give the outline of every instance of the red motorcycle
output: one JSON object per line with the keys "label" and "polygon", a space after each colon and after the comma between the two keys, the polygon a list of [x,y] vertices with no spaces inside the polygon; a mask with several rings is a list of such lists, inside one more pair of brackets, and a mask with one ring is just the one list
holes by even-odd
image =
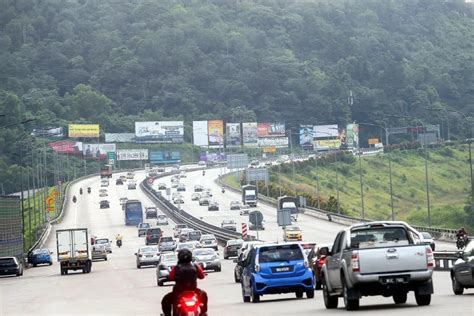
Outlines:
{"label": "red motorcycle", "polygon": [[202,304],[200,301],[198,294],[192,291],[186,291],[179,295],[177,300],[177,304],[173,307],[173,315],[180,316],[197,316],[201,315],[201,308]]}

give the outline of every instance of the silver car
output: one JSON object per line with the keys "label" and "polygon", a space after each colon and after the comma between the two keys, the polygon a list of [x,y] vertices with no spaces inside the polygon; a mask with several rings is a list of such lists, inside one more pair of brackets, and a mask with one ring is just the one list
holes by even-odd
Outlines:
{"label": "silver car", "polygon": [[112,253],[112,242],[107,238],[99,238],[95,240],[95,244],[104,246],[107,252],[108,253]]}
{"label": "silver car", "polygon": [[135,255],[136,257],[136,262],[137,268],[141,268],[143,266],[150,265],[154,265],[154,266],[158,265],[158,263],[160,259],[160,255],[159,251],[158,246],[146,246],[144,247],[140,247]]}
{"label": "silver car", "polygon": [[193,259],[196,264],[200,264],[204,270],[213,270],[217,272],[221,272],[221,264],[220,260],[219,255],[216,251],[210,248],[198,248],[200,249],[195,249],[193,252]]}
{"label": "silver car", "polygon": [[166,253],[163,253],[160,258],[156,272],[157,284],[159,286],[163,286],[165,282],[169,282],[169,273],[174,266],[176,266],[178,260],[177,259],[177,254],[174,252],[170,252]]}

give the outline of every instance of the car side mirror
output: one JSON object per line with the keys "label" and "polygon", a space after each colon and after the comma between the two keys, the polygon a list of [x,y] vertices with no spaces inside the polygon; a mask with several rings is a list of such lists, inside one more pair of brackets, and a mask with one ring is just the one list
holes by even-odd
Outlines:
{"label": "car side mirror", "polygon": [[325,256],[331,255],[330,254],[330,252],[328,247],[322,247],[320,250],[320,255]]}

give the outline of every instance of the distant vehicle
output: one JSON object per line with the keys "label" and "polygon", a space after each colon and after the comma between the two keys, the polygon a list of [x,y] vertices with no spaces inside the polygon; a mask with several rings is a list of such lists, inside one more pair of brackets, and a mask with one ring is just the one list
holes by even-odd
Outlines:
{"label": "distant vehicle", "polygon": [[208,206],[208,211],[218,211],[219,209],[219,204],[216,202],[210,202]]}
{"label": "distant vehicle", "polygon": [[166,253],[163,253],[160,258],[156,272],[157,281],[157,285],[159,286],[163,286],[165,282],[168,282],[169,273],[174,266],[176,266],[177,262],[177,254],[174,252],[170,252]]}
{"label": "distant vehicle", "polygon": [[102,260],[107,261],[108,257],[107,256],[107,251],[104,245],[100,245],[94,244],[92,247],[92,259],[93,261],[98,260]]}
{"label": "distant vehicle", "polygon": [[234,269],[234,279],[235,283],[237,283],[241,282],[243,268],[246,257],[248,253],[248,251],[242,251],[244,252],[239,252],[237,258],[236,258],[232,261],[237,264],[235,265]]}
{"label": "distant vehicle", "polygon": [[139,223],[143,222],[143,214],[142,205],[140,201],[138,200],[127,200],[124,205],[124,211],[125,225],[132,225],[134,226],[139,224]]}
{"label": "distant vehicle", "polygon": [[178,182],[172,182],[171,187],[172,188],[177,188],[178,186]]}
{"label": "distant vehicle", "polygon": [[145,218],[148,219],[153,218],[157,218],[158,216],[158,212],[156,207],[152,206],[153,207],[145,207]]}
{"label": "distant vehicle", "polygon": [[129,181],[128,184],[127,188],[129,189],[127,190],[135,190],[136,188],[136,182],[132,181]]}
{"label": "distant vehicle", "polygon": [[108,187],[109,185],[109,181],[107,180],[102,180],[100,184],[101,187]]}
{"label": "distant vehicle", "polygon": [[123,185],[124,184],[122,179],[121,178],[117,178],[119,179],[116,179],[116,185]]}
{"label": "distant vehicle", "polygon": [[199,161],[198,164],[200,166],[206,166],[206,162],[204,161]]}
{"label": "distant vehicle", "polygon": [[187,242],[188,232],[190,232],[195,230],[192,228],[184,228],[180,229],[179,237],[179,241],[182,242]]}
{"label": "distant vehicle", "polygon": [[236,224],[234,220],[222,220],[221,224],[221,228],[227,229],[233,231],[237,231],[236,226]]}
{"label": "distant vehicle", "polygon": [[135,255],[136,257],[136,265],[139,270],[142,266],[144,266],[150,265],[157,266],[158,265],[160,258],[160,254],[157,246],[149,246],[145,247],[140,247]]}
{"label": "distant vehicle", "polygon": [[174,198],[173,199],[173,203],[176,204],[184,204],[184,197],[182,195],[178,195]]}
{"label": "distant vehicle", "polygon": [[107,238],[98,238],[96,239],[95,240],[95,244],[98,245],[103,245],[108,253],[112,253],[112,242]]}
{"label": "distant vehicle", "polygon": [[435,243],[433,237],[427,232],[420,232],[421,236],[422,236],[421,241],[421,243],[424,243],[429,244],[432,250],[435,251]]}
{"label": "distant vehicle", "polygon": [[238,254],[238,250],[241,248],[243,244],[243,240],[241,239],[235,239],[231,240],[228,240],[224,248],[223,255],[224,259],[228,259],[231,257],[236,257]]}
{"label": "distant vehicle", "polygon": [[145,244],[148,245],[153,244],[157,244],[159,240],[162,236],[162,232],[161,228],[156,227],[154,228],[148,228],[146,231],[145,240]]}
{"label": "distant vehicle", "polygon": [[100,209],[109,208],[110,208],[110,204],[108,200],[103,200],[99,202],[100,206]]}
{"label": "distant vehicle", "polygon": [[199,200],[199,205],[202,206],[209,206],[209,202],[210,202],[209,198],[203,197]]}
{"label": "distant vehicle", "polygon": [[195,230],[191,231],[190,230],[187,234],[186,240],[189,241],[199,241],[201,238],[201,231]]}
{"label": "distant vehicle", "polygon": [[[33,265],[33,267],[35,267],[39,264],[44,264],[53,265],[53,260],[51,254],[53,253],[48,249],[42,248],[44,249],[36,249],[28,253],[27,259],[29,264]],[[0,269],[1,271],[1,266]]]}
{"label": "distant vehicle", "polygon": [[107,190],[103,189],[105,190],[100,190],[99,195],[99,197],[107,197],[108,195],[108,194]]}
{"label": "distant vehicle", "polygon": [[242,206],[241,206],[239,214],[242,216],[249,215],[249,214],[251,210],[252,209],[248,206],[244,206],[246,205]]}
{"label": "distant vehicle", "polygon": [[217,252],[212,249],[208,248],[200,248],[198,249],[194,249],[193,251],[193,255],[194,263],[199,264],[201,265],[204,270],[213,270],[216,272],[220,272],[221,270],[221,264],[219,256]]}
{"label": "distant vehicle", "polygon": [[418,305],[429,305],[433,291],[432,276],[435,263],[431,246],[417,243],[421,236],[416,230],[404,222],[396,221],[380,221],[356,224],[338,232],[330,252],[328,248],[321,248],[320,253],[326,256],[325,263],[322,268],[323,288],[323,293],[326,309],[335,309],[338,304],[338,297],[344,297],[345,310],[357,310],[359,306],[359,301],[362,296],[374,295],[392,296],[395,304],[404,304],[407,299],[407,294],[410,290],[415,292],[415,299]]}
{"label": "distant vehicle", "polygon": [[[473,276],[474,266],[474,260],[471,259],[474,257],[474,242],[470,241],[466,246],[464,250],[456,253],[458,260],[454,264],[450,271],[451,278],[452,284],[452,288],[455,295],[462,295],[465,289],[474,288],[474,280]],[[0,269],[1,272],[1,266]]]}
{"label": "distant vehicle", "polygon": [[242,204],[251,206],[252,207],[256,207],[257,205],[257,190],[256,186],[252,185],[246,185],[242,186]]}
{"label": "distant vehicle", "polygon": [[323,278],[322,280],[322,268],[325,262],[326,255],[320,253],[321,248],[326,247],[330,250],[332,248],[332,244],[318,244],[320,245],[315,245],[308,255],[307,258],[315,280],[315,289],[319,291],[322,287]]}
{"label": "distant vehicle", "polygon": [[176,250],[177,252],[182,249],[188,249],[192,251],[196,248],[196,247],[194,242],[179,242],[176,247]]}
{"label": "distant vehicle", "polygon": [[133,172],[129,172],[126,174],[126,178],[129,179],[134,179],[135,174]]}
{"label": "distant vehicle", "polygon": [[159,172],[165,172],[165,168],[163,167],[156,167],[156,171]]}
{"label": "distant vehicle", "polygon": [[185,171],[181,171],[179,175],[180,178],[186,178],[187,176]]}
{"label": "distant vehicle", "polygon": [[168,225],[168,217],[167,219],[166,215],[158,215],[157,219],[157,223],[155,224],[160,225]]}
{"label": "distant vehicle", "polygon": [[263,230],[265,229],[263,223],[263,215],[260,211],[256,210],[249,212],[249,220],[250,224],[249,226],[249,230]]}
{"label": "distant vehicle", "polygon": [[297,221],[299,211],[297,205],[297,199],[296,197],[288,196],[282,196],[277,198],[277,211],[283,210],[284,211],[289,211],[291,215],[292,221]]}
{"label": "distant vehicle", "polygon": [[112,166],[110,165],[105,165],[100,168],[100,177],[103,178],[111,178],[112,176]]}
{"label": "distant vehicle", "polygon": [[166,190],[167,188],[166,184],[164,183],[159,183],[157,187],[158,187],[158,190]]}
{"label": "distant vehicle", "polygon": [[187,225],[185,224],[176,224],[174,228],[173,227],[173,232],[174,238],[178,238],[180,234],[180,230],[184,228],[187,228]]}
{"label": "distant vehicle", "polygon": [[179,192],[183,192],[186,191],[186,188],[184,184],[180,183],[177,187],[177,191]]}
{"label": "distant vehicle", "polygon": [[170,251],[174,251],[176,247],[176,243],[172,236],[162,236],[158,242],[158,247],[160,252]]}
{"label": "distant vehicle", "polygon": [[194,192],[202,192],[204,189],[205,188],[201,185],[195,185],[194,188]]}
{"label": "distant vehicle", "polygon": [[22,276],[23,274],[23,267],[21,263],[17,258],[12,256],[13,257],[0,257],[0,275],[11,275]]}
{"label": "distant vehicle", "polygon": [[216,252],[218,249],[218,242],[214,234],[202,234],[200,240],[200,244],[202,248],[213,248]]}
{"label": "distant vehicle", "polygon": [[286,241],[302,241],[302,233],[301,229],[297,226],[293,225],[289,226],[284,227],[283,232],[283,240]]}
{"label": "distant vehicle", "polygon": [[138,237],[145,236],[146,234],[146,230],[151,227],[149,223],[143,222],[145,223],[140,223],[138,226]]}
{"label": "distant vehicle", "polygon": [[299,244],[267,244],[263,245],[257,245],[249,250],[248,257],[243,263],[242,277],[241,281],[243,301],[248,302],[251,300],[255,303],[259,302],[261,295],[280,293],[289,293],[294,292],[297,298],[301,298],[305,292],[308,299],[314,298],[314,281],[312,273],[304,256],[303,251]]}
{"label": "distant vehicle", "polygon": [[124,203],[128,201],[128,198],[125,197],[121,197],[119,200],[121,205],[126,204]]}
{"label": "distant vehicle", "polygon": [[120,175],[119,178],[120,179],[124,182],[128,181],[127,180],[126,176],[124,175]]}
{"label": "distant vehicle", "polygon": [[212,190],[209,188],[204,189],[203,191],[205,194],[206,195],[209,197],[210,197],[214,196],[212,194]]}
{"label": "distant vehicle", "polygon": [[193,193],[191,197],[191,200],[196,201],[198,201],[201,197],[202,196],[198,193]]}
{"label": "distant vehicle", "polygon": [[92,261],[90,256],[88,232],[87,229],[68,229],[56,230],[57,250],[58,261],[60,265],[61,275],[68,274],[68,270],[82,270],[83,273],[87,273],[91,272]]}
{"label": "distant vehicle", "polygon": [[230,204],[230,210],[240,210],[242,205],[240,201],[231,201]]}

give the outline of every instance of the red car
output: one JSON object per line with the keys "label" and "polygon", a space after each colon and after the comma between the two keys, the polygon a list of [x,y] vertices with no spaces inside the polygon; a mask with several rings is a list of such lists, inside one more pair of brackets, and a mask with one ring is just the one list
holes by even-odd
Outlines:
{"label": "red car", "polygon": [[327,247],[330,249],[332,248],[332,244],[316,244],[313,248],[309,253],[307,258],[309,262],[311,269],[312,269],[315,280],[315,289],[319,291],[322,287],[322,277],[321,279],[322,266],[324,265],[326,256],[320,254],[320,249],[323,247]]}

